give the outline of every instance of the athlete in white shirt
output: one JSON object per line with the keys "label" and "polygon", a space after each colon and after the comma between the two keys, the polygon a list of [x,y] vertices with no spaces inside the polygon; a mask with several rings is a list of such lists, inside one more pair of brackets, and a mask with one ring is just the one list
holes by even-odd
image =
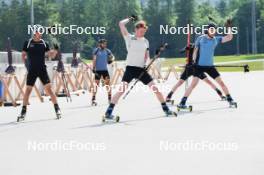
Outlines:
{"label": "athlete in white shirt", "polygon": [[125,25],[133,19],[131,18],[127,18],[119,22],[119,26],[122,34],[125,41],[127,52],[127,64],[126,69],[124,75],[122,79],[122,85],[117,93],[113,97],[109,106],[105,114],[105,118],[109,119],[113,119],[114,116],[112,114],[113,110],[119,99],[124,93],[126,88],[131,81],[138,78],[143,71],[144,74],[139,80],[144,84],[149,86],[153,91],[156,95],[162,106],[163,111],[165,112],[167,116],[175,114],[174,112],[170,111],[168,107],[165,102],[165,100],[163,96],[159,90],[155,85],[153,80],[145,68],[146,63],[149,58],[149,42],[144,36],[147,30],[146,22],[140,21],[135,24],[135,35],[129,34]]}

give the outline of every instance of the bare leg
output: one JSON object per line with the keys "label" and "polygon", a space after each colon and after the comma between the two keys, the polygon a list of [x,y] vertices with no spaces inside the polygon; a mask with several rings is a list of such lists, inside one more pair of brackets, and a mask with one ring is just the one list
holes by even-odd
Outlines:
{"label": "bare leg", "polygon": [[211,88],[216,89],[217,87],[207,78],[203,79],[204,82],[208,84]]}
{"label": "bare leg", "polygon": [[184,97],[189,97],[193,90],[197,85],[199,82],[199,78],[197,77],[193,77],[190,87],[187,89],[184,95]]}
{"label": "bare leg", "polygon": [[193,90],[197,85],[199,81],[199,78],[197,77],[193,77],[192,81],[190,86],[186,91],[183,98],[182,99],[180,103],[181,106],[185,106],[188,96],[189,97]]}
{"label": "bare leg", "polygon": [[115,94],[111,100],[111,103],[116,104],[117,104],[120,98],[124,93],[126,89],[128,84],[126,82],[122,82],[117,93]]}
{"label": "bare leg", "polygon": [[108,95],[108,100],[110,104],[111,101],[111,95],[112,95],[110,83],[110,79],[108,78],[107,78],[103,81],[105,81],[105,83]]}
{"label": "bare leg", "polygon": [[95,101],[96,100],[96,96],[98,85],[99,87],[100,80],[95,80],[96,85],[95,86],[92,93],[93,93],[92,97],[92,101]]}
{"label": "bare leg", "polygon": [[164,97],[163,96],[153,81],[148,84],[148,85],[152,90],[153,91],[160,102],[160,103],[164,103],[165,101]]}
{"label": "bare leg", "polygon": [[51,100],[54,105],[54,108],[57,115],[57,119],[59,117],[60,119],[61,111],[60,113],[60,108],[57,101],[57,98],[54,92],[52,90],[50,82],[48,85],[47,83],[44,87],[45,90],[48,96],[49,95],[51,98]]}
{"label": "bare leg", "polygon": [[[20,119],[24,119],[25,116],[27,111],[27,106],[29,103],[29,98],[33,88],[32,86],[26,86],[25,94],[24,95],[23,100],[23,104],[20,116],[19,117]],[[18,120],[19,122],[19,119]]]}
{"label": "bare leg", "polygon": [[32,86],[26,86],[25,95],[24,93],[23,102],[23,106],[27,106],[29,103],[29,98],[33,88]]}
{"label": "bare leg", "polygon": [[152,90],[155,94],[157,98],[161,104],[163,110],[166,114],[167,115],[172,115],[172,111],[170,111],[169,107],[168,107],[162,94],[157,87],[154,82],[154,81],[150,82],[148,85]]}
{"label": "bare leg", "polygon": [[220,76],[215,79],[216,81],[220,86],[224,92],[226,96],[231,94],[229,92],[229,91],[227,87]]}
{"label": "bare leg", "polygon": [[53,91],[52,92],[51,84],[50,83],[46,85],[45,84],[44,89],[48,96],[49,95],[51,98],[51,100],[53,104],[57,104],[57,98]]}
{"label": "bare leg", "polygon": [[203,81],[209,85],[212,89],[214,89],[221,98],[225,98],[224,97],[222,93],[221,90],[218,89],[214,83],[211,82],[213,81],[211,81],[207,78],[203,79]]}
{"label": "bare leg", "polygon": [[175,94],[175,92],[185,81],[181,79],[177,82],[177,83],[172,89],[169,93],[166,98],[166,101],[170,101],[170,100],[172,96],[174,92]]}
{"label": "bare leg", "polygon": [[120,98],[124,93],[128,84],[126,82],[122,82],[117,93],[112,97],[111,102],[105,113],[106,118],[112,118],[112,113],[115,106],[118,102]]}
{"label": "bare leg", "polygon": [[219,85],[220,85],[226,96],[227,101],[229,102],[233,102],[233,98],[231,96],[229,91],[227,87],[220,76],[215,79]]}

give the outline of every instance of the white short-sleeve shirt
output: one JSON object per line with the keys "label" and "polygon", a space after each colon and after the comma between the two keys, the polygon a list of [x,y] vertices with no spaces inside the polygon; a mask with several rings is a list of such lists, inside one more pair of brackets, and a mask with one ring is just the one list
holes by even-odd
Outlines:
{"label": "white short-sleeve shirt", "polygon": [[141,38],[137,38],[133,35],[129,34],[128,35],[124,37],[126,45],[127,51],[127,56],[126,61],[127,59],[127,65],[130,66],[140,67],[144,67],[145,63],[145,54],[146,52],[149,48],[149,43],[147,39],[143,37]]}

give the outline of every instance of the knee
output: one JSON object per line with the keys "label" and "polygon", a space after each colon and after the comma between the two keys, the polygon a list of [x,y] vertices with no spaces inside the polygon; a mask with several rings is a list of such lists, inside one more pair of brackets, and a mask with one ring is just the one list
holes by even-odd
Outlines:
{"label": "knee", "polygon": [[152,91],[157,94],[161,93],[160,92],[158,88],[158,86],[157,88],[154,84],[153,86],[151,86]]}

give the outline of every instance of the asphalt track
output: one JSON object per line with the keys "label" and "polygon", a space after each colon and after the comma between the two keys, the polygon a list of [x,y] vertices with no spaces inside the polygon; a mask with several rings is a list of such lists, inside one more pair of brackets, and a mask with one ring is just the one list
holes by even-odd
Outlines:
{"label": "asphalt track", "polygon": [[[98,106],[90,107],[91,94],[87,93],[78,97],[73,95],[73,103],[67,103],[65,98],[59,99],[64,117],[60,120],[54,120],[55,116],[52,105],[47,101],[42,104],[35,98],[31,99],[26,121],[18,124],[16,118],[20,111],[20,107],[14,108],[0,108],[0,173],[4,175],[48,175],[59,174],[68,175],[72,174],[115,175],[144,175],[148,174],[155,175],[195,174],[212,175],[262,175],[264,162],[264,112],[263,103],[264,97],[263,88],[264,72],[251,72],[246,74],[242,73],[223,73],[223,78],[230,89],[234,98],[238,103],[238,109],[231,109],[226,101],[221,101],[214,91],[209,88],[205,83],[201,82],[190,98],[188,102],[194,106],[194,112],[181,112],[178,117],[165,118],[159,103],[151,92],[133,91],[125,100],[121,100],[113,113],[121,115],[121,123],[113,123],[101,124],[101,118],[107,106],[107,95],[103,92],[98,92]],[[184,85],[175,95],[174,98],[178,103],[184,91]],[[175,83],[175,79],[171,79],[164,84],[169,87]],[[144,86],[140,82],[137,87]],[[174,111],[177,107],[171,106]]]}

